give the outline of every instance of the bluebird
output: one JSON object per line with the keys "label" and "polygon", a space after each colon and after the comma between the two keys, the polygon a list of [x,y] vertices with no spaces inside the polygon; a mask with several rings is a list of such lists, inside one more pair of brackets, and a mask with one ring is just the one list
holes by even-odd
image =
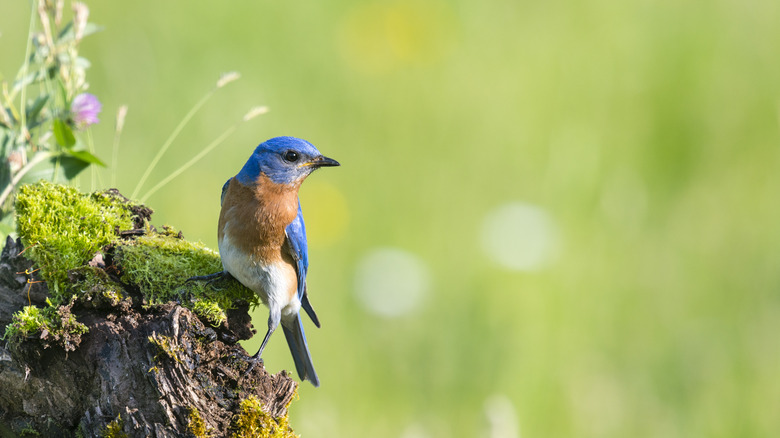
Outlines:
{"label": "bluebird", "polygon": [[320,167],[339,166],[337,161],[322,155],[315,146],[304,140],[292,137],[277,137],[266,141],[257,147],[237,175],[229,179],[222,188],[221,205],[218,227],[218,245],[223,268],[222,272],[193,279],[204,279],[230,275],[254,292],[269,309],[268,328],[258,352],[252,357],[254,362],[258,361],[272,333],[281,324],[300,378],[319,387],[319,381],[312,362],[299,312],[302,307],[319,329],[320,323],[309,301],[306,280],[308,265],[307,241],[303,216],[298,196],[299,188],[308,175]]}

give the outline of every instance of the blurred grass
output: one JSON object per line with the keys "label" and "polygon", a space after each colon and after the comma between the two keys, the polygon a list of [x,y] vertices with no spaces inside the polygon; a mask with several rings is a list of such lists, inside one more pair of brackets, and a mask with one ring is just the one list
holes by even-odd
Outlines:
{"label": "blurred grass", "polygon": [[[343,165],[314,174],[300,191],[311,241],[310,291],[324,327],[306,329],[323,387],[301,386],[301,400],[293,405],[292,425],[305,436],[512,436],[513,421],[525,437],[773,436],[779,428],[780,239],[778,101],[780,3],[769,1],[618,2],[603,0],[585,2],[347,1],[305,5],[239,2],[218,9],[212,3],[142,1],[125,3],[91,2],[92,20],[107,30],[83,43],[82,53],[94,63],[87,77],[105,106],[101,124],[92,129],[99,156],[110,158],[114,111],[122,104],[130,105],[117,171],[119,190],[128,193],[176,123],[224,71],[239,70],[243,78],[218,93],[173,146],[148,184],[161,180],[256,104],[268,105],[272,111],[242,127],[224,146],[150,199],[158,223],[171,223],[215,249],[219,191],[224,180],[235,174],[258,142],[282,134],[305,137]],[[513,200],[545,207],[561,229],[562,251],[555,263],[541,272],[512,272],[500,268],[482,250],[479,230],[488,211]],[[364,254],[377,246],[398,246],[427,261],[434,283],[422,309],[391,320],[367,313],[354,298],[354,268]],[[2,0],[0,73],[12,77],[23,56],[27,3]],[[293,368],[285,343],[276,335],[264,356],[270,371]],[[489,423],[485,403],[497,396],[511,404],[505,428]],[[267,313],[260,309],[255,326],[263,327]]]}

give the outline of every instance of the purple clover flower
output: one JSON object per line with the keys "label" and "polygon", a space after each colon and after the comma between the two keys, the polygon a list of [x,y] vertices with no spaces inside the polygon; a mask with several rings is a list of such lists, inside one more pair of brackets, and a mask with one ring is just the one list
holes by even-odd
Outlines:
{"label": "purple clover flower", "polygon": [[95,123],[99,122],[98,115],[102,109],[102,105],[95,95],[88,93],[83,93],[76,96],[72,101],[70,110],[72,119],[77,129],[83,129]]}

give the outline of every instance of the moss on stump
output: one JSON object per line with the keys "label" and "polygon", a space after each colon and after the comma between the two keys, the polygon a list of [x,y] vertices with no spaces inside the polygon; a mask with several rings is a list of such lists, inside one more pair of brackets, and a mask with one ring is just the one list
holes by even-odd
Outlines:
{"label": "moss on stump", "polygon": [[150,222],[152,210],[127,199],[114,190],[90,194],[80,193],[74,188],[43,182],[22,187],[16,201],[19,240],[8,239],[0,260],[0,325],[4,328],[5,345],[0,352],[0,433],[28,434],[35,430],[42,436],[124,436],[132,437],[225,436],[294,437],[286,412],[298,385],[284,372],[272,376],[259,366],[248,372],[248,355],[237,343],[254,335],[248,310],[259,303],[255,295],[232,278],[209,284],[185,281],[190,277],[222,270],[218,254],[199,243],[187,241],[172,227],[155,228]]}

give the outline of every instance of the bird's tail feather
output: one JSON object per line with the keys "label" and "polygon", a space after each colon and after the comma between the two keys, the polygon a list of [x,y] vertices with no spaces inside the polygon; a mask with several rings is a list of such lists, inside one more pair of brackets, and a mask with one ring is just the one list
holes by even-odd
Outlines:
{"label": "bird's tail feather", "polygon": [[290,327],[282,323],[282,326],[286,339],[295,363],[298,374],[301,379],[310,381],[315,387],[319,387],[319,380],[315,371],[303,329],[301,316],[297,315]]}

